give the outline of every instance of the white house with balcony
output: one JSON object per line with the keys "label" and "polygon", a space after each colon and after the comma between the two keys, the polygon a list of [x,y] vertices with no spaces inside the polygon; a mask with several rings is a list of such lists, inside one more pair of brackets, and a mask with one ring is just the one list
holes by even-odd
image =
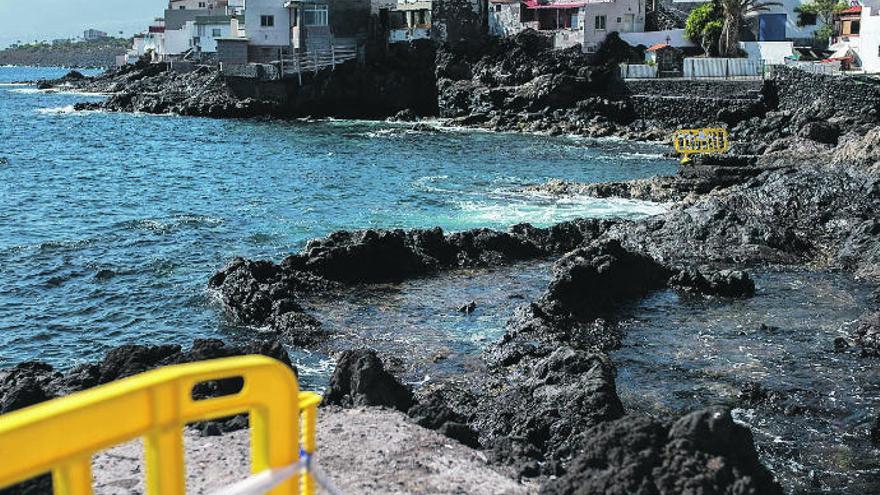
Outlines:
{"label": "white house with balcony", "polygon": [[329,23],[329,5],[323,0],[245,0],[245,31],[248,42],[249,59],[254,62],[266,62],[277,60],[282,52],[291,50],[300,51],[323,47],[329,47],[332,42],[332,35]]}
{"label": "white house with balcony", "polygon": [[608,33],[613,32],[627,33],[644,31],[645,17],[645,0],[492,0],[489,12],[489,32],[496,36],[509,36],[529,28],[553,35],[555,48],[564,48],[580,44],[585,51],[593,51],[603,42]]}

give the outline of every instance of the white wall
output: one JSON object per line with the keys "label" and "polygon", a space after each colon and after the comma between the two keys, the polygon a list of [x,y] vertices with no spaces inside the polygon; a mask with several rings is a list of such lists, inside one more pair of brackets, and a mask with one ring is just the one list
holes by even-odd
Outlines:
{"label": "white wall", "polygon": [[520,22],[520,11],[521,7],[519,2],[511,3],[490,3],[489,8],[489,33],[494,36],[505,37],[512,36],[524,30],[527,27]]}
{"label": "white wall", "polygon": [[565,49],[583,43],[583,36],[584,32],[583,29],[559,29],[554,34],[554,49]]}
{"label": "white wall", "polygon": [[414,28],[410,29],[394,29],[389,31],[389,43],[404,42],[421,39],[430,39],[431,33],[429,28]]}
{"label": "white wall", "polygon": [[[260,46],[290,46],[291,42],[290,15],[288,9],[283,7],[283,0],[245,0],[245,31],[251,45]],[[261,17],[265,15],[274,15],[274,27],[261,27]]]}
{"label": "white wall", "polygon": [[861,22],[861,45],[859,55],[863,69],[868,72],[880,72],[880,36],[880,8],[863,7]]}
{"label": "white wall", "polygon": [[[232,30],[231,23],[226,23],[224,24],[213,24],[197,25],[194,27],[194,31],[199,38],[200,51],[203,53],[216,53],[217,47],[216,37],[212,34],[215,29],[220,31],[219,37],[230,37],[237,36],[237,32],[233,34]],[[199,35],[199,28],[203,29],[204,34]]]}
{"label": "white wall", "polygon": [[691,47],[698,46],[684,37],[684,29],[677,29],[675,30],[670,30],[650,32],[642,32],[620,33],[620,38],[633,46],[640,44],[649,47],[655,44],[667,42],[667,37],[670,39],[669,44],[675,47]]}
{"label": "white wall", "polygon": [[156,55],[162,56],[166,53],[165,48],[165,33],[147,33],[144,38],[144,48],[145,52],[151,50]]}
{"label": "white wall", "polygon": [[817,18],[817,24],[812,26],[806,26],[800,27],[797,25],[798,15],[795,9],[804,2],[801,0],[778,0],[783,4],[782,7],[772,7],[767,13],[784,13],[787,15],[786,22],[786,36],[788,39],[805,38],[812,38],[815,32],[821,25],[821,20]]}
{"label": "white wall", "polygon": [[792,56],[793,52],[793,42],[789,41],[780,41],[778,42],[740,42],[739,45],[747,54],[749,59],[754,60],[762,60],[768,63],[775,64],[784,64],[786,57]]}
{"label": "white wall", "polygon": [[753,77],[761,77],[763,72],[763,66],[761,62],[753,60],[741,58],[685,58],[683,67],[685,78],[713,78],[736,77],[748,76]]}
{"label": "white wall", "polygon": [[183,28],[178,30],[166,30],[165,35],[165,49],[164,54],[173,55],[179,55],[191,48],[191,40],[193,35],[191,30],[192,22],[190,22],[185,24]]}
{"label": "white wall", "polygon": [[145,52],[145,44],[143,36],[138,36],[133,38],[132,52],[138,57],[143,56]]}
{"label": "white wall", "polygon": [[[589,3],[581,9],[583,13],[579,22],[584,31],[584,50],[595,48],[604,40],[608,33],[616,31],[622,34],[625,32],[625,14],[632,14],[634,19],[632,32],[639,32],[644,31],[645,13],[645,0],[617,0],[607,2]],[[595,25],[595,18],[602,15],[606,15],[606,25],[604,30],[596,30]]]}

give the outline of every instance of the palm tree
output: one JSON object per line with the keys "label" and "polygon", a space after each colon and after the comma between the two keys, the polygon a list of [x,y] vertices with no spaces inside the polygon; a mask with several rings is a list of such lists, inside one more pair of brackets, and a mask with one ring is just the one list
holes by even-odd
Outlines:
{"label": "palm tree", "polygon": [[733,56],[737,55],[740,30],[744,20],[749,15],[757,13],[769,11],[771,7],[782,6],[781,2],[773,0],[720,0],[723,11],[724,21],[719,44],[719,51],[722,56]]}

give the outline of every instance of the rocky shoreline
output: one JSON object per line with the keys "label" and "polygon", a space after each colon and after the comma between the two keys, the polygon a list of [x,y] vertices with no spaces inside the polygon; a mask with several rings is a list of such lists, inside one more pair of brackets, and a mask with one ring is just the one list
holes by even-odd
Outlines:
{"label": "rocky shoreline", "polygon": [[[608,353],[621,346],[620,309],[666,287],[694,296],[726,299],[754,297],[755,285],[747,270],[772,264],[845,271],[876,290],[880,280],[880,89],[876,85],[782,70],[760,84],[758,93],[714,98],[711,109],[684,110],[675,95],[611,94],[615,64],[632,56],[627,47],[610,46],[589,64],[577,50],[549,52],[526,33],[489,51],[439,51],[435,64],[438,113],[451,124],[492,129],[649,139],[661,139],[673,124],[701,125],[720,122],[730,128],[735,145],[730,157],[701,159],[675,176],[608,184],[579,184],[554,181],[527,188],[545,194],[632,198],[673,203],[669,212],[642,220],[579,220],[544,229],[519,224],[507,232],[480,230],[448,234],[439,230],[338,232],[309,243],[305,250],[279,262],[235,259],[207,282],[235,323],[269,329],[254,347],[234,349],[219,342],[197,342],[191,350],[127,347],[112,351],[103,362],[60,373],[34,362],[0,372],[0,413],[161,365],[246,352],[286,357],[282,344],[324,350],[329,337],[307,306],[314,299],[329,300],[355,288],[368,291],[378,284],[430,277],[444,271],[476,267],[495,267],[526,260],[554,259],[552,278],[544,293],[512,314],[503,337],[486,346],[475,369],[459,378],[412,389],[402,384],[379,354],[366,348],[341,352],[325,399],[326,405],[386,407],[403,411],[416,423],[488,453],[492,463],[512,469],[519,478],[536,478],[545,494],[606,493],[782,493],[781,485],[759,459],[750,430],[733,420],[729,408],[711,407],[665,420],[626,410],[616,390],[616,367]],[[237,97],[231,85],[209,69],[179,75],[162,66],[138,65],[92,79],[73,76],[43,86],[111,93],[107,101],[78,107],[220,117],[267,115],[304,116],[270,101]],[[858,350],[857,360],[880,356],[880,330],[876,308],[868,308],[850,337],[829,343],[829,348]],[[235,419],[203,429],[209,435],[245,426]],[[743,404],[761,403],[770,392],[756,388],[742,397]],[[872,411],[878,422],[865,441],[880,440],[880,411]],[[408,110],[397,117],[408,121],[425,113]]]}

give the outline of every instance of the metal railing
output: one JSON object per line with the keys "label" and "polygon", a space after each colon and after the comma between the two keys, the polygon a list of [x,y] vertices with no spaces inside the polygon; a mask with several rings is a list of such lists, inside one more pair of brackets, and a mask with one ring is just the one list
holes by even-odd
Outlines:
{"label": "metal railing", "polygon": [[333,45],[325,49],[316,49],[293,53],[286,53],[282,51],[276,64],[279,68],[279,78],[297,76],[301,85],[303,73],[317,73],[322,70],[327,69],[333,70],[336,66],[358,58],[358,51],[356,46],[339,46]]}

